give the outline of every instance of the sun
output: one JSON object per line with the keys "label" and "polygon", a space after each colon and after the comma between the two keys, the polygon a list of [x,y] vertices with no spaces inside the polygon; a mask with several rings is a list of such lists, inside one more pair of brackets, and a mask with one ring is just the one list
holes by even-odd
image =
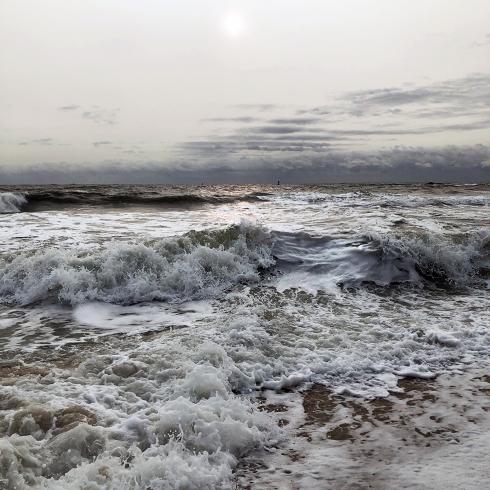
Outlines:
{"label": "sun", "polygon": [[229,37],[236,38],[241,36],[246,29],[246,25],[245,21],[243,17],[240,13],[236,12],[228,12],[223,18],[222,22],[222,26],[224,31]]}

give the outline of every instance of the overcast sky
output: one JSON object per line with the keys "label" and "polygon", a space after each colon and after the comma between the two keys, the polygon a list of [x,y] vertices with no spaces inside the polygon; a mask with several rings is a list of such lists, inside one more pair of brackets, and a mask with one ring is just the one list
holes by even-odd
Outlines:
{"label": "overcast sky", "polygon": [[268,182],[279,178],[290,182],[454,180],[490,181],[490,0],[249,0],[245,1],[159,0],[0,0],[0,183],[31,182]]}

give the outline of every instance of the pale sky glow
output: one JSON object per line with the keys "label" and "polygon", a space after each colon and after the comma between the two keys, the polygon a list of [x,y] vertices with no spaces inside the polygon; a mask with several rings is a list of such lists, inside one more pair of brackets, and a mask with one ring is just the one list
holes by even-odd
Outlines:
{"label": "pale sky glow", "polygon": [[[162,0],[1,0],[0,11],[0,179],[27,179],[31,172],[78,169],[104,172],[107,166],[125,171],[142,168],[204,172],[221,165],[242,171],[253,169],[250,179],[260,178],[260,169],[324,165],[337,160],[331,154],[350,152],[361,154],[400,148],[439,149],[449,146],[490,145],[490,2],[486,0],[250,0],[246,1]],[[486,150],[479,149],[477,166],[485,172]],[[352,167],[354,156],[345,165]]]}
{"label": "pale sky glow", "polygon": [[246,24],[242,14],[238,12],[228,12],[223,19],[223,28],[227,35],[233,38],[237,38],[244,34],[246,28]]}

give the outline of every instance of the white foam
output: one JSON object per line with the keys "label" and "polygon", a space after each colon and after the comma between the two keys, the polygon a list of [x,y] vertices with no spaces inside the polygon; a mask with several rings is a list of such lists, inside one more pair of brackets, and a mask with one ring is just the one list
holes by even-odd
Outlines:
{"label": "white foam", "polygon": [[23,195],[19,193],[5,192],[0,192],[0,212],[5,214],[10,213],[16,213],[20,212],[23,205],[27,203],[26,199]]}
{"label": "white foam", "polygon": [[419,285],[425,280],[459,286],[482,281],[478,276],[478,268],[484,264],[489,236],[486,230],[478,230],[464,238],[454,241],[434,232],[412,235],[404,235],[372,233],[364,237],[353,237],[349,239],[332,237],[316,237],[301,233],[277,233],[273,253],[280,260],[279,266],[283,273],[277,284],[278,290],[283,291],[289,288],[298,287],[312,293],[322,290],[334,293],[338,286],[356,286],[364,282],[371,282],[383,287],[396,283],[411,283]]}
{"label": "white foam", "polygon": [[205,301],[194,301],[180,304],[179,306],[166,305],[162,304],[154,305],[143,304],[132,306],[124,306],[98,302],[92,302],[76,305],[73,310],[73,319],[80,325],[113,332],[129,331],[133,333],[140,331],[146,331],[166,325],[171,326],[185,326],[199,318],[212,313],[211,305]]}
{"label": "white foam", "polygon": [[217,296],[232,285],[244,282],[255,282],[259,280],[259,268],[271,266],[274,261],[270,254],[270,242],[267,232],[251,225],[244,224],[222,231],[184,236],[179,239],[158,241],[150,244],[115,243],[91,254],[75,250],[67,251],[52,248],[31,254],[23,254],[3,263],[0,272],[0,298],[5,302],[29,304],[45,300],[53,300],[73,304],[91,301],[102,301],[127,304],[156,300],[167,301],[183,301]]}
{"label": "white foam", "polygon": [[451,347],[457,347],[461,344],[461,340],[447,332],[439,331],[430,331],[427,336],[428,340],[433,343],[437,343],[444,346]]}

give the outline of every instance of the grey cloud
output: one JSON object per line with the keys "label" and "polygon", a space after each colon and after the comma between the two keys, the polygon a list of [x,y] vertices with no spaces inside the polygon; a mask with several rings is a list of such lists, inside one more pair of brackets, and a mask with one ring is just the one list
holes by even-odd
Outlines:
{"label": "grey cloud", "polygon": [[295,140],[306,141],[335,141],[346,140],[350,138],[339,135],[335,135],[331,133],[325,132],[318,132],[314,134],[305,133],[286,135],[277,135],[273,137],[275,141],[282,140],[297,141]]}
{"label": "grey cloud", "polygon": [[423,88],[409,90],[386,88],[388,89],[379,89],[360,92],[356,92],[346,95],[348,99],[357,104],[368,105],[402,105],[429,100],[434,101],[434,98],[439,97],[440,93],[431,89]]}
{"label": "grey cloud", "polygon": [[[305,126],[317,126],[308,132],[324,133],[324,139],[338,137],[362,138],[369,137],[397,137],[432,134],[447,132],[483,130],[490,127],[490,74],[474,74],[463,78],[449,80],[417,87],[408,86],[374,89],[347,93],[333,100],[331,104],[295,110],[293,115],[271,118],[262,125],[249,127],[249,123],[258,122],[259,119],[247,116],[228,118],[213,118],[215,122],[233,122],[246,124],[246,126],[238,127],[230,139],[242,138],[244,134],[253,140],[258,135],[276,135],[299,134],[305,132]],[[235,106],[259,112],[279,107],[272,104],[246,104]],[[366,121],[365,128],[348,127],[355,116],[357,122]],[[422,124],[423,119],[427,120],[434,119],[434,124]],[[333,122],[337,123],[334,128],[328,128]],[[449,120],[458,117],[458,122]]]}
{"label": "grey cloud", "polygon": [[102,125],[114,125],[116,121],[119,109],[110,110],[98,108],[94,108],[94,109],[82,112],[81,117],[94,123]]}
{"label": "grey cloud", "polygon": [[290,118],[280,118],[270,119],[268,122],[272,124],[288,124],[305,125],[316,124],[322,121],[322,119],[314,117],[292,117]]}
{"label": "grey cloud", "polygon": [[134,148],[130,149],[126,149],[121,151],[124,153],[130,155],[143,155],[144,153],[145,152],[140,149]]}
{"label": "grey cloud", "polygon": [[432,134],[453,131],[469,131],[490,128],[490,118],[481,120],[457,124],[448,124],[433,126],[428,126],[410,129],[400,128],[396,128],[386,129],[382,128],[360,129],[341,129],[331,130],[330,133],[334,135],[359,136],[386,136],[409,135],[417,135]]}
{"label": "grey cloud", "polygon": [[445,118],[478,117],[488,115],[490,118],[490,110],[465,110],[459,109],[455,111],[454,108],[436,108],[432,109],[422,109],[412,112],[404,111],[400,109],[395,109],[390,113],[395,114],[401,114],[407,117],[421,119],[419,118],[447,119]]}
{"label": "grey cloud", "polygon": [[333,145],[339,146],[345,142],[356,143],[364,142],[367,137],[389,137],[433,134],[454,131],[467,131],[490,128],[490,119],[458,124],[449,124],[433,126],[425,126],[417,128],[375,127],[348,129],[333,129],[309,128],[306,132],[304,126],[261,126],[249,128],[242,128],[228,135],[196,141],[188,141],[178,146],[181,151],[206,156],[220,155],[220,159],[227,154],[236,154],[253,151],[274,152],[285,152],[292,151],[296,152],[300,149],[318,152]]}
{"label": "grey cloud", "polygon": [[259,121],[260,120],[254,117],[240,116],[238,117],[222,117],[210,118],[202,119],[203,122],[228,122],[247,123],[251,123]]}
{"label": "grey cloud", "polygon": [[[270,119],[264,122],[273,125],[309,125],[316,124],[322,121],[320,118],[314,117],[287,117],[283,118],[276,118]],[[262,120],[256,117],[246,116],[239,116],[235,117],[222,117],[206,118],[201,121],[208,122],[221,122],[244,123],[248,124],[249,123],[259,122]]]}
{"label": "grey cloud", "polygon": [[457,124],[449,124],[442,127],[441,131],[466,131],[484,129],[490,129],[490,118],[483,120]]}
{"label": "grey cloud", "polygon": [[112,142],[110,141],[95,141],[94,143],[93,141],[93,146],[96,147],[103,146],[112,145]]}
{"label": "grey cloud", "polygon": [[322,115],[328,115],[332,113],[332,108],[327,106],[318,106],[320,107],[315,107],[307,109],[299,109],[295,112],[299,115],[309,114]]}
{"label": "grey cloud", "polygon": [[472,47],[482,47],[490,45],[490,33],[488,33],[482,41],[474,42],[472,45]]}
{"label": "grey cloud", "polygon": [[400,106],[418,103],[433,104],[449,104],[455,107],[463,106],[467,110],[467,104],[471,103],[475,106],[490,106],[490,74],[474,74],[467,77],[436,83],[421,87],[409,88],[386,88],[353,92],[345,94],[342,99],[365,108],[376,106]]}
{"label": "grey cloud", "polygon": [[34,145],[51,146],[54,142],[55,141],[51,138],[37,138],[39,139],[26,140],[19,143],[19,145],[24,146]]}
{"label": "grey cloud", "polygon": [[296,114],[303,115],[322,116],[327,115],[340,118],[384,117],[393,117],[397,116],[415,120],[421,117],[447,118],[452,117],[460,117],[464,115],[479,115],[490,110],[490,74],[484,74],[480,73],[457,79],[415,87],[398,87],[380,88],[346,93],[336,99],[329,104],[297,110]]}
{"label": "grey cloud", "polygon": [[302,140],[284,139],[253,139],[255,140],[233,141],[200,141],[188,142],[181,146],[187,151],[194,153],[196,157],[200,156],[206,156],[210,158],[219,154],[224,155],[228,155],[237,154],[245,152],[264,152],[268,153],[275,152],[323,151],[332,147],[332,143],[326,139],[319,141],[313,141],[306,139]]}
{"label": "grey cloud", "polygon": [[322,153],[304,152],[289,158],[282,155],[276,159],[261,155],[244,158],[213,159],[177,160],[171,163],[154,161],[136,163],[120,161],[99,162],[93,168],[98,172],[92,173],[88,164],[41,163],[22,170],[14,167],[0,168],[0,180],[5,183],[65,183],[70,182],[127,183],[137,181],[143,183],[222,183],[273,182],[279,178],[283,183],[388,182],[418,182],[422,181],[467,182],[488,182],[490,178],[490,147],[483,145],[469,146],[449,146],[438,148],[408,147],[396,147],[379,151],[361,152],[331,150]]}
{"label": "grey cloud", "polygon": [[233,107],[241,109],[252,110],[263,112],[271,111],[277,109],[279,106],[275,104],[270,104],[264,103],[266,104],[235,104]]}
{"label": "grey cloud", "polygon": [[[207,144],[199,143],[194,146],[185,144],[181,147],[195,151],[198,147],[207,152],[218,151],[222,154],[228,150],[237,153],[260,149],[269,153],[275,151],[279,152],[296,151],[301,147],[298,141],[290,141],[293,137],[312,149],[312,135],[317,134],[317,151],[334,141],[349,140],[353,143],[361,143],[367,138],[384,138],[386,142],[391,139],[412,136],[481,130],[490,128],[490,74],[475,74],[464,78],[442,82],[421,87],[382,88],[348,93],[333,101],[331,106],[325,105],[308,109],[295,110],[296,115],[278,117],[267,120],[265,124],[250,126],[251,118],[233,118],[234,122],[244,121],[245,125],[234,129],[232,134],[216,139],[215,135],[210,136]],[[283,143],[262,141],[258,143],[259,138],[284,137]],[[364,128],[351,125],[352,116],[356,116],[356,122],[360,123],[365,118]],[[257,106],[245,106],[259,111],[266,104]],[[337,118],[335,127],[331,127],[332,117]],[[427,124],[431,119],[435,121],[431,124]],[[320,117],[328,114],[329,118]]]}
{"label": "grey cloud", "polygon": [[100,125],[114,125],[116,122],[118,114],[120,110],[119,108],[113,109],[106,109],[96,106],[89,108],[84,108],[78,105],[67,105],[57,108],[61,111],[68,112],[76,112],[84,119]]}
{"label": "grey cloud", "polygon": [[[265,126],[261,126],[255,127],[248,129],[244,129],[244,131],[249,133],[268,134],[284,134],[299,133],[304,131],[306,129],[301,125],[267,125]],[[309,128],[309,131],[317,132],[322,130],[316,128]]]}

